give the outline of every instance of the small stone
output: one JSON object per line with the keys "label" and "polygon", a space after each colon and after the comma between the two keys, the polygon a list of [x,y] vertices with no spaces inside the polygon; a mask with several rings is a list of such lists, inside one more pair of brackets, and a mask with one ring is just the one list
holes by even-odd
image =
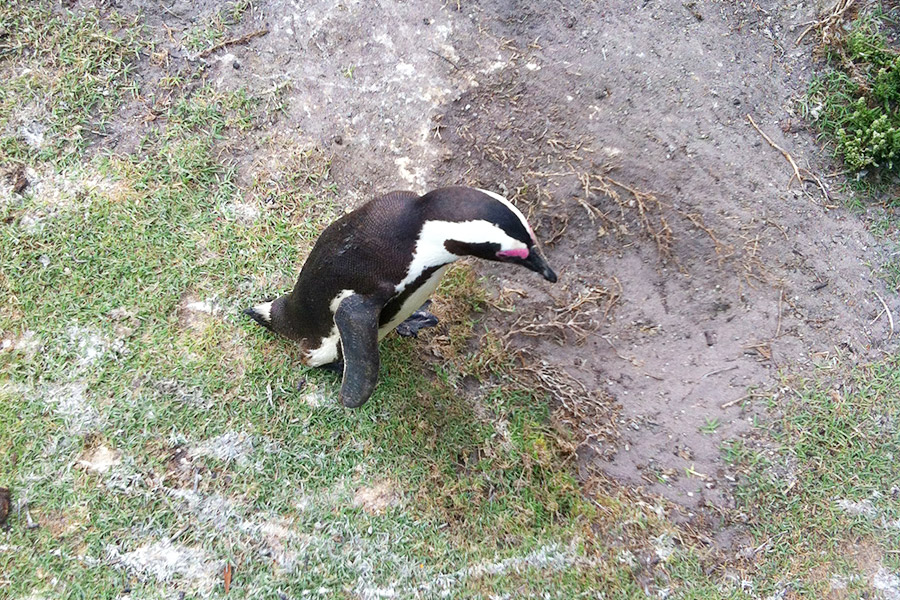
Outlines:
{"label": "small stone", "polygon": [[8,488],[0,488],[0,526],[5,526],[11,507],[11,494]]}
{"label": "small stone", "polygon": [[343,143],[343,139],[341,135],[335,135],[333,138],[333,143],[337,145],[342,145]]}

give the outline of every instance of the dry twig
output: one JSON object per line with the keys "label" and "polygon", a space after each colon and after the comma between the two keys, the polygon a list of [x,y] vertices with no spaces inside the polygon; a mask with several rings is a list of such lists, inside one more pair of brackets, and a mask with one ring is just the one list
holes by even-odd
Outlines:
{"label": "dry twig", "polygon": [[790,164],[794,172],[787,185],[790,186],[795,177],[801,185],[806,181],[813,181],[819,188],[825,200],[829,201],[829,195],[825,186],[819,177],[815,175],[808,169],[802,169],[806,174],[806,178],[802,175],[801,170],[791,155],[787,151],[777,144],[765,133],[760,129],[753,119],[750,114],[747,114],[747,118],[750,123],[767,142],[772,147],[780,152]]}
{"label": "dry twig", "polygon": [[[567,340],[570,332],[575,334],[577,343],[583,343],[588,336],[599,327],[599,322],[592,318],[594,314],[599,308],[603,309],[602,318],[606,318],[617,300],[618,295],[605,288],[591,287],[585,291],[578,294],[575,299],[565,305],[551,308],[548,320],[544,322],[537,319],[526,322],[526,314],[519,317],[504,337],[508,339],[511,335],[520,334],[533,337],[550,336],[562,344]],[[594,304],[597,308],[587,309],[583,308],[588,304]]]}
{"label": "dry twig", "polygon": [[813,23],[806,27],[797,39],[794,45],[799,45],[807,34],[817,28],[821,34],[821,44],[826,44],[835,37],[841,35],[842,24],[848,12],[854,6],[855,0],[838,0],[829,12]]}
{"label": "dry twig", "polygon": [[795,177],[802,184],[803,180],[798,167],[792,156],[785,150],[777,144],[766,134],[761,130],[755,122],[750,114],[747,114],[747,118],[750,123],[764,139],[768,142],[770,146],[782,153],[785,158],[790,164],[794,172],[794,177],[793,175],[788,185],[790,185]]}
{"label": "dry twig", "polygon": [[244,43],[256,37],[262,36],[269,33],[269,29],[261,29],[236,38],[225,40],[207,49],[200,52],[195,56],[198,58],[203,58],[222,48],[232,45]]}
{"label": "dry twig", "polygon": [[892,337],[895,331],[894,321],[890,310],[888,306],[882,297],[878,293],[878,292],[873,290],[874,294],[881,303],[888,318],[890,329],[890,333],[889,337]]}

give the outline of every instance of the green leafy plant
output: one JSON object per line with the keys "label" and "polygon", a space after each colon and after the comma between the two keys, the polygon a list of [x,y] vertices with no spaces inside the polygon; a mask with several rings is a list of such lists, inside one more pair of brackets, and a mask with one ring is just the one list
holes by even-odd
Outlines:
{"label": "green leafy plant", "polygon": [[811,119],[834,143],[836,152],[851,170],[878,169],[895,172],[900,170],[900,54],[890,47],[883,30],[895,24],[890,15],[882,12],[873,12],[859,17],[845,35],[833,39],[826,51],[828,70],[813,80],[802,106],[803,115]]}

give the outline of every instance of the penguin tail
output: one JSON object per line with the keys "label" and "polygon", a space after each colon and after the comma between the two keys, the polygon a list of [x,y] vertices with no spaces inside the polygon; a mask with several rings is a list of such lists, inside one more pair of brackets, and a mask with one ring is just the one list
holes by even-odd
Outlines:
{"label": "penguin tail", "polygon": [[271,320],[271,309],[272,303],[270,300],[245,309],[243,313],[251,318],[259,324],[268,329],[273,330]]}

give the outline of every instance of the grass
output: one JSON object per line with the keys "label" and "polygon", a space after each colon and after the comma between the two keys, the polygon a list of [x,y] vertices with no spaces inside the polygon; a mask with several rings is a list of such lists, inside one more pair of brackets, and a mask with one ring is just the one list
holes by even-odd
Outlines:
{"label": "grass", "polygon": [[[6,3],[0,8],[0,30],[5,32],[1,51],[3,84],[0,88],[0,130],[13,130],[20,135],[4,135],[0,144],[0,162],[5,164],[12,160],[53,159],[56,163],[77,161],[79,154],[90,140],[107,133],[106,126],[114,110],[127,98],[134,98],[137,90],[132,74],[134,61],[142,50],[141,29],[136,20],[126,19],[114,12],[101,16],[95,12],[55,14],[48,2],[31,2],[22,4]],[[22,131],[30,131],[31,143],[24,141]]]}
{"label": "grass", "polygon": [[889,175],[900,172],[900,58],[900,54],[890,46],[884,30],[896,28],[897,14],[877,8],[861,14],[855,19],[848,33],[834,37],[825,49],[828,66],[824,73],[814,78],[800,109],[804,117],[812,120],[834,146],[835,152],[844,162],[848,169],[855,172],[866,170],[881,171]]}
{"label": "grass", "polygon": [[775,593],[778,587],[791,589],[801,597],[825,597],[834,590],[835,580],[850,582],[845,598],[869,598],[873,577],[877,572],[898,573],[900,558],[895,551],[900,543],[900,476],[895,463],[900,447],[900,361],[895,357],[878,364],[852,370],[848,378],[840,368],[834,376],[824,373],[817,379],[784,382],[788,396],[770,405],[778,416],[763,427],[765,437],[776,442],[776,450],[753,450],[738,442],[728,446],[727,457],[743,467],[747,478],[741,489],[742,505],[755,508],[752,518],[755,541],[765,552],[756,567],[767,574],[765,593]]}
{"label": "grass", "polygon": [[[31,183],[20,195],[3,186],[0,210],[0,336],[8,345],[0,353],[0,485],[11,488],[15,504],[8,531],[0,533],[0,597],[133,598],[224,596],[224,565],[234,567],[229,597],[527,597],[604,598],[752,598],[693,532],[668,522],[665,502],[636,495],[596,476],[577,479],[570,445],[544,396],[515,377],[516,360],[478,320],[490,299],[471,268],[461,264],[446,275],[433,308],[444,324],[418,340],[389,337],[382,345],[382,378],[373,398],[359,411],[336,406],[337,378],[298,367],[297,348],[241,318],[240,308],[289,286],[316,236],[341,210],[329,156],[301,139],[270,133],[260,115],[281,104],[280,96],[211,88],[198,73],[165,74],[156,81],[171,96],[139,132],[142,142],[129,155],[90,154],[90,135],[65,136],[71,127],[113,123],[120,106],[159,91],[134,87],[135,64],[161,50],[138,21],[95,11],[55,14],[47,3],[0,9],[5,30],[13,33],[0,58],[0,72],[20,74],[2,85],[1,163],[25,167]],[[798,409],[775,421],[776,455],[734,443],[727,452],[747,473],[743,496],[759,544],[773,538],[773,548],[752,565],[752,589],[778,591],[789,580],[810,597],[824,589],[814,573],[869,573],[842,545],[863,539],[870,555],[896,571],[895,534],[874,520],[850,515],[832,499],[870,503],[880,518],[898,519],[889,460],[900,386],[891,363],[860,374],[839,405],[813,384],[801,394]],[[46,96],[41,118],[48,146],[35,148],[22,141],[20,115],[38,95]],[[221,13],[196,34],[198,50],[227,37],[241,16]],[[252,132],[259,144],[258,161],[239,173],[228,151]],[[794,465],[798,483],[790,489],[769,474],[781,464]],[[87,112],[66,110],[65,98],[79,98]],[[58,64],[72,65],[79,80],[61,76]]]}
{"label": "grass", "polygon": [[248,0],[236,0],[231,2],[225,3],[223,7],[211,15],[202,20],[200,24],[189,29],[183,37],[183,43],[190,51],[202,51],[212,47],[226,39],[226,35],[231,27],[240,23],[245,13],[252,8],[252,2]]}
{"label": "grass", "polygon": [[[897,202],[896,177],[900,170],[900,163],[897,159],[900,148],[900,55],[895,47],[899,22],[896,9],[876,2],[862,11],[823,48],[826,63],[822,72],[813,78],[806,94],[800,103],[800,113],[816,125],[836,155],[855,176],[837,186],[846,190],[845,201],[847,206],[868,219],[874,211],[877,216],[869,223],[871,232],[894,248],[898,244],[894,213]],[[895,257],[897,252],[891,252],[885,263],[878,266],[878,274],[893,289],[898,289],[900,267]],[[873,204],[883,204],[881,210]]]}

